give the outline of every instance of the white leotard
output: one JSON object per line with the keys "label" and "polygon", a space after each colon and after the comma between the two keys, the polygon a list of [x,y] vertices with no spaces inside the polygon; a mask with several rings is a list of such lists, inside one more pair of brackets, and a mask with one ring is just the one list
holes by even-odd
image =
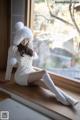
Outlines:
{"label": "white leotard", "polygon": [[24,57],[20,56],[20,54],[21,53],[17,52],[16,57],[18,62],[18,66],[17,70],[15,74],[15,79],[16,83],[20,84],[21,85],[27,85],[28,83],[27,79],[28,80],[29,73],[36,71],[34,70],[32,65],[33,59],[33,57],[29,57],[31,56],[25,54],[25,55],[22,56]]}

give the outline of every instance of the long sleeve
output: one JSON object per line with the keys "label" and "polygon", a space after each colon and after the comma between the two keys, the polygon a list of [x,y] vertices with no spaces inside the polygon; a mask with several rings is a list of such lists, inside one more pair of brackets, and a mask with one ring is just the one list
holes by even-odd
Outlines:
{"label": "long sleeve", "polygon": [[10,80],[11,76],[12,70],[14,66],[17,62],[16,55],[16,50],[17,50],[15,46],[10,46],[9,51],[8,49],[8,54],[7,65],[6,69],[5,80]]}
{"label": "long sleeve", "polygon": [[11,76],[12,70],[13,67],[11,65],[7,65],[5,77],[5,80],[10,80]]}

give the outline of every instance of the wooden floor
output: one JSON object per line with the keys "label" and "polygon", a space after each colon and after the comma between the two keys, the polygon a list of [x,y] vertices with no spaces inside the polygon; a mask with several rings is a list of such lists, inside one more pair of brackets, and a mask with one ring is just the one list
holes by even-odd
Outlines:
{"label": "wooden floor", "polygon": [[0,101],[4,100],[11,97],[10,96],[10,95],[5,93],[5,92],[0,91]]}
{"label": "wooden floor", "polygon": [[[16,94],[16,98],[15,99],[19,100],[21,99],[20,103],[21,101],[22,103],[22,99],[24,104],[26,100],[27,101],[31,103],[31,107],[32,106],[34,107],[34,104],[38,106],[38,107],[37,107],[33,108],[35,109],[37,108],[38,110],[40,106],[40,108],[45,108],[43,109],[48,110],[47,114],[49,113],[51,117],[53,115],[50,113],[56,113],[61,116],[62,116],[67,119],[74,120],[80,120],[80,102],[72,108],[71,106],[65,106],[58,102],[55,98],[55,97],[50,91],[46,90],[43,88],[36,86],[21,87],[21,86],[15,84],[15,82],[12,82],[8,83],[4,85],[0,85],[1,90],[2,89],[10,95],[14,97],[15,97],[14,94],[15,96]],[[62,87],[63,90],[76,99],[80,101],[80,93],[77,93],[73,91],[73,92],[65,88],[64,90]],[[3,99],[7,96],[5,95],[6,96],[0,99]],[[3,78],[3,75],[1,75],[1,78]],[[2,96],[4,96],[2,92],[1,95]],[[40,112],[45,112],[43,111],[42,111]],[[63,120],[65,120],[64,118]]]}

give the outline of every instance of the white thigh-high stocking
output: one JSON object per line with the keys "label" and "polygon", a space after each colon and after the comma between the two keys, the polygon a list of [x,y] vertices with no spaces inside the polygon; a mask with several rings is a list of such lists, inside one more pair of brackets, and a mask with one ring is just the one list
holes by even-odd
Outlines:
{"label": "white thigh-high stocking", "polygon": [[59,91],[60,91],[67,100],[69,103],[70,104],[73,106],[74,105],[78,103],[78,100],[76,100],[72,97],[66,93],[56,86],[56,87],[58,90]]}
{"label": "white thigh-high stocking", "polygon": [[77,103],[78,101],[73,98],[64,92],[54,84],[54,83],[47,72],[43,75],[42,80],[44,83],[49,89],[50,90],[56,95],[56,99],[62,103],[62,104],[67,105],[73,105]]}

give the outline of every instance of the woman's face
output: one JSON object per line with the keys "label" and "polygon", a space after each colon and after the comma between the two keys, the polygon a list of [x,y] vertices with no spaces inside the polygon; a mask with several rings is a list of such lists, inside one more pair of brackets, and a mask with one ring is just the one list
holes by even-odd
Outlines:
{"label": "woman's face", "polygon": [[30,38],[27,38],[25,39],[20,43],[24,46],[28,44],[30,40]]}

